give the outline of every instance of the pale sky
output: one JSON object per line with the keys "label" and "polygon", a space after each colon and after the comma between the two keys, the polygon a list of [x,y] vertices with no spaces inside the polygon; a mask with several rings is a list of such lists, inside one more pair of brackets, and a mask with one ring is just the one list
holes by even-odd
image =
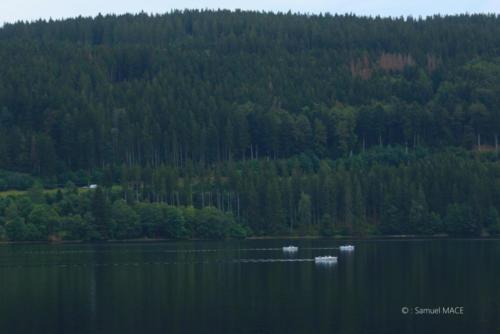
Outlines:
{"label": "pale sky", "polygon": [[273,11],[311,13],[329,12],[334,13],[353,13],[362,15],[401,16],[411,15],[415,17],[436,14],[478,13],[500,13],[500,0],[208,0],[202,1],[196,0],[56,0],[0,0],[0,25],[6,22],[14,22],[20,20],[35,20],[41,18],[47,19],[51,18],[56,19],[80,16],[94,16],[100,13],[104,14],[113,13],[117,14],[145,12],[150,13],[163,13],[175,9],[197,8],[202,9],[211,8],[260,10]]}

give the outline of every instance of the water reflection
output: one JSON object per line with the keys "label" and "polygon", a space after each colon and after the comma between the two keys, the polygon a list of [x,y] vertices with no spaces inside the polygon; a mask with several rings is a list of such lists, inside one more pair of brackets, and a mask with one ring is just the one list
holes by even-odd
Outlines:
{"label": "water reflection", "polygon": [[[340,252],[337,240],[293,240],[299,248],[295,254],[283,254],[282,247],[290,244],[291,240],[259,240],[261,241],[91,245],[12,245],[0,247],[0,328],[7,333],[312,333],[419,333],[423,332],[492,333],[500,327],[500,265],[500,241],[480,240],[357,241],[354,252]],[[401,313],[401,307],[429,306],[464,306],[464,316],[425,317]],[[338,256],[338,263],[330,267],[316,265],[313,258],[325,255]]]}

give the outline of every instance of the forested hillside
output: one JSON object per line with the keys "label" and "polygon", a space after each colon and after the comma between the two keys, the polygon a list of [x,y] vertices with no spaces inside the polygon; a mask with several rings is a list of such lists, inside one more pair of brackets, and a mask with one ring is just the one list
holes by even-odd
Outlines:
{"label": "forested hillside", "polygon": [[[215,206],[221,221],[229,220],[222,236],[252,234],[423,234],[443,233],[469,235],[500,231],[500,166],[497,155],[500,124],[500,17],[493,15],[467,15],[418,19],[321,15],[317,16],[230,11],[186,11],[154,16],[143,14],[9,24],[0,29],[0,170],[0,186],[4,189],[37,187],[36,182],[67,189],[41,199],[25,196],[32,206],[53,211],[54,223],[36,224],[30,221],[30,209],[20,210],[17,196],[0,198],[0,239],[34,239],[12,236],[13,222],[20,228],[38,229],[37,239],[72,235],[64,224],[67,219],[80,219],[87,228],[85,236],[79,234],[73,238],[116,238],[116,220],[111,213],[116,203],[135,212],[134,231],[120,237],[158,236],[169,237],[206,237],[193,229],[175,236],[158,231],[165,217],[154,234],[146,229],[147,219],[141,218],[140,205],[164,205],[162,213],[174,208],[200,210]],[[99,183],[100,215],[92,210],[92,199],[98,192],[78,193],[68,181],[78,184]],[[63,208],[61,203],[69,196],[74,203]]]}

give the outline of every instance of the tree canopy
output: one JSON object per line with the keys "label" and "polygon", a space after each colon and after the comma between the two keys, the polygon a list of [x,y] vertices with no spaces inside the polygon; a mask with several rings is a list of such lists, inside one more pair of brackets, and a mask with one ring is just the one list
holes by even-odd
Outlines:
{"label": "tree canopy", "polygon": [[[274,13],[187,10],[152,16],[145,14],[14,23],[0,27],[0,190],[29,190],[19,196],[0,196],[0,238],[13,240],[157,238],[222,238],[252,235],[315,234],[431,234],[474,235],[499,232],[500,199],[498,136],[500,128],[500,17],[496,15],[474,15],[392,18]],[[98,189],[78,189],[95,182]]]}

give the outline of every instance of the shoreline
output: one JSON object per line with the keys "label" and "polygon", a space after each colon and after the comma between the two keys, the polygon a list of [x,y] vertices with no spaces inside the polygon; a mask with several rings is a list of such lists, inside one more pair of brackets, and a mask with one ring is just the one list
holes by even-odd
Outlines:
{"label": "shoreline", "polygon": [[112,240],[98,241],[69,240],[55,241],[0,241],[0,246],[7,245],[51,245],[82,244],[112,244],[135,243],[142,243],[146,244],[151,243],[193,242],[207,241],[218,242],[253,240],[318,240],[322,239],[329,240],[413,240],[500,240],[500,235],[466,237],[452,236],[444,235],[375,235],[357,236],[353,235],[347,236],[334,236],[330,237],[316,236],[257,236],[240,239],[226,239],[222,240],[206,239],[166,239],[162,238],[154,239],[143,238],[137,239]]}

